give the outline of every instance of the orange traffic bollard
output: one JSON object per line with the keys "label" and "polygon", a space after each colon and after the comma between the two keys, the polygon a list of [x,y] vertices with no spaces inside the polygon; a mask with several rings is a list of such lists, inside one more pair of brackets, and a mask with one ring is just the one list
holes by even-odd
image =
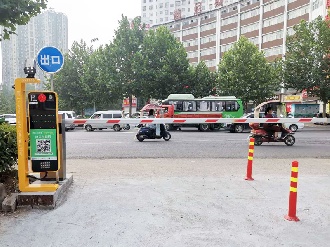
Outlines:
{"label": "orange traffic bollard", "polygon": [[254,147],[254,143],[255,139],[251,137],[250,139],[249,146],[248,159],[247,168],[247,172],[245,180],[251,180],[249,181],[255,180],[252,177],[252,165],[253,161]]}
{"label": "orange traffic bollard", "polygon": [[298,163],[297,161],[293,161],[292,163],[291,178],[290,187],[289,202],[289,206],[288,215],[285,216],[285,219],[291,221],[299,221],[299,219],[296,215],[297,196],[298,175]]}

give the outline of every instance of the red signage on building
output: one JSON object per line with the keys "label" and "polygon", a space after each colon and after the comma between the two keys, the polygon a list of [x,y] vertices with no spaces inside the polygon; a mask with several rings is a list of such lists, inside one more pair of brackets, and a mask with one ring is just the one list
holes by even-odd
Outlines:
{"label": "red signage on building", "polygon": [[215,0],[215,4],[214,4],[216,8],[218,7],[222,7],[223,5],[223,0]]}
{"label": "red signage on building", "polygon": [[202,2],[199,2],[195,3],[195,5],[194,12],[195,10],[194,14],[197,15],[198,15],[202,13]]}
{"label": "red signage on building", "polygon": [[178,9],[174,11],[174,20],[180,20],[181,18],[181,9]]}
{"label": "red signage on building", "polygon": [[[129,105],[129,98],[124,98],[123,101],[123,107],[128,107]],[[137,106],[137,99],[136,98],[132,98],[132,106],[135,107]]]}

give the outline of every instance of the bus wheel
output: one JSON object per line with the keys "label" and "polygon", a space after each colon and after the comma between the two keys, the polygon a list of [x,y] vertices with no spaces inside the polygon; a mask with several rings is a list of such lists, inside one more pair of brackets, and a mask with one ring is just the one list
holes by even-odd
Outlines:
{"label": "bus wheel", "polygon": [[209,130],[210,126],[207,124],[200,124],[199,127],[200,132],[201,131],[205,131]]}
{"label": "bus wheel", "polygon": [[238,133],[242,133],[243,131],[243,125],[239,124],[235,125],[234,129],[235,127],[235,132]]}

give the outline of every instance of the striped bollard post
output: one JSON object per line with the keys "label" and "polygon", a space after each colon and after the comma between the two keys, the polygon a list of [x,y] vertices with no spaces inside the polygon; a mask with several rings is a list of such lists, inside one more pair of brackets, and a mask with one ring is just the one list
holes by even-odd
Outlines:
{"label": "striped bollard post", "polygon": [[296,215],[297,198],[297,194],[298,176],[298,163],[297,161],[293,161],[292,163],[291,176],[290,187],[289,202],[289,206],[288,215],[285,216],[285,219],[291,221],[299,221],[299,219]]}
{"label": "striped bollard post", "polygon": [[255,180],[252,177],[252,167],[254,151],[254,143],[255,139],[252,137],[250,138],[249,147],[248,157],[247,168],[247,173],[245,179],[246,180],[251,180],[249,181]]}

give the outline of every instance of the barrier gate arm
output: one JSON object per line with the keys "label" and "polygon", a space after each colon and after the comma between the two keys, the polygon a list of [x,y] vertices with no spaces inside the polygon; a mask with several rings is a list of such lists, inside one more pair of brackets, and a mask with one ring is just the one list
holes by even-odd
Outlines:
{"label": "barrier gate arm", "polygon": [[65,123],[76,124],[99,124],[97,123],[106,124],[145,124],[149,123],[160,124],[160,123],[167,124],[204,124],[227,123],[313,123],[317,122],[330,123],[329,118],[149,118],[119,118],[115,119],[65,119]]}

